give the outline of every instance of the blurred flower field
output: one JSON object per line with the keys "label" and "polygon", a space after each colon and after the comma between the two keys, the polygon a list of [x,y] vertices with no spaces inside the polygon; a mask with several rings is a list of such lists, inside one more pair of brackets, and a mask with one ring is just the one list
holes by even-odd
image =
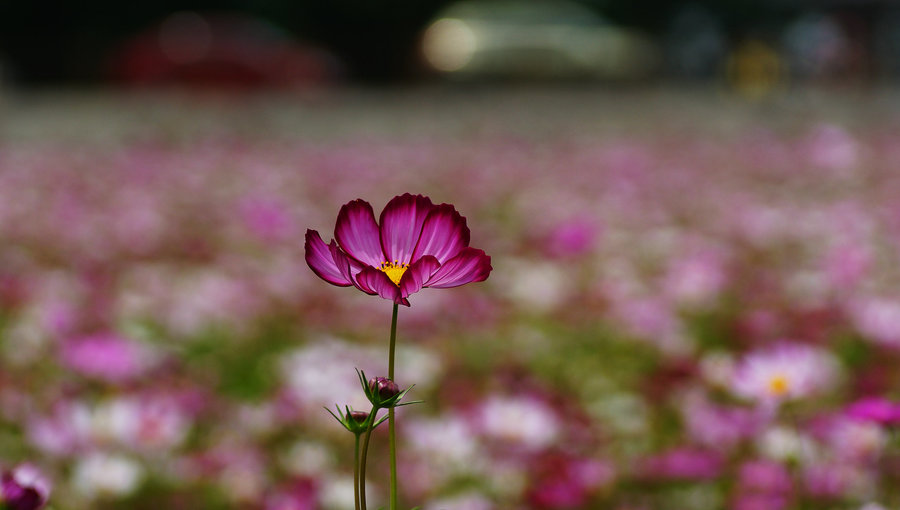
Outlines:
{"label": "blurred flower field", "polygon": [[[721,107],[671,96],[588,102],[584,90],[573,100],[550,95],[454,96],[448,105],[427,97],[358,99],[335,96],[244,103],[230,98],[46,99],[0,106],[0,327],[0,460],[5,468],[29,462],[51,482],[50,509],[353,509],[352,442],[322,407],[365,405],[354,368],[376,375],[385,372],[390,301],[327,285],[304,262],[303,235],[311,227],[330,240],[338,206],[360,197],[379,209],[392,197],[409,191],[453,204],[467,218],[473,244],[491,254],[493,270],[487,281],[446,292],[422,289],[399,314],[397,382],[426,403],[398,409],[401,504],[426,510],[551,509],[886,509],[900,506],[900,271],[897,263],[900,246],[900,118],[876,101],[857,113],[851,106]],[[378,429],[370,457],[369,490],[373,508],[387,504],[386,430]]]}

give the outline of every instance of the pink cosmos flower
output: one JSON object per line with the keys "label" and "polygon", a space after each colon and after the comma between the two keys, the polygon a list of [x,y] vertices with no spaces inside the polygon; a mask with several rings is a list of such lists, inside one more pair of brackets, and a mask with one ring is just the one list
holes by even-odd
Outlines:
{"label": "pink cosmos flower", "polygon": [[776,404],[786,400],[794,400],[822,393],[834,386],[841,375],[840,366],[836,358],[827,350],[793,342],[783,341],[771,346],[746,354],[736,369],[731,386],[734,393],[745,398],[769,404]]}
{"label": "pink cosmos flower", "polygon": [[69,368],[85,376],[114,383],[120,383],[143,375],[152,363],[152,353],[141,345],[112,333],[99,333],[95,334],[67,339],[62,345],[60,353],[61,361]]}
{"label": "pink cosmos flower", "polygon": [[860,421],[876,423],[882,425],[896,425],[900,424],[900,404],[891,401],[881,397],[867,397],[856,401],[849,405],[845,410],[845,414],[849,417]]}
{"label": "pink cosmos flower", "polygon": [[307,264],[318,276],[336,286],[354,286],[365,293],[392,300],[396,304],[409,305],[408,296],[425,287],[448,288],[485,280],[492,269],[489,257],[482,250],[468,247],[470,233],[465,220],[450,204],[434,205],[429,198],[421,195],[404,194],[393,198],[383,210],[377,224],[371,204],[360,199],[344,204],[338,215],[335,230],[335,240],[326,245],[317,231],[307,230],[305,247]]}

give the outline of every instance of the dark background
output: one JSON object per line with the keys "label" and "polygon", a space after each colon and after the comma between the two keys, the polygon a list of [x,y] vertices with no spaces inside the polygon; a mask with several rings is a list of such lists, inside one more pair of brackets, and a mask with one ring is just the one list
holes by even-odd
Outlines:
{"label": "dark background", "polygon": [[[95,0],[85,2],[36,0],[0,0],[0,61],[5,61],[7,80],[25,86],[56,84],[97,84],[107,79],[109,57],[127,40],[173,13],[181,10],[241,12],[265,20],[283,29],[296,39],[325,48],[337,56],[346,68],[346,78],[351,81],[369,83],[396,83],[416,79],[416,44],[424,27],[450,0],[217,0],[134,2]],[[751,35],[766,37],[803,12],[815,11],[850,19],[851,23],[865,27],[891,6],[890,2],[851,0],[695,0],[689,4],[700,6],[715,15],[731,40]],[[654,37],[662,38],[671,19],[687,3],[668,0],[581,0],[584,4],[614,23],[642,30]]]}

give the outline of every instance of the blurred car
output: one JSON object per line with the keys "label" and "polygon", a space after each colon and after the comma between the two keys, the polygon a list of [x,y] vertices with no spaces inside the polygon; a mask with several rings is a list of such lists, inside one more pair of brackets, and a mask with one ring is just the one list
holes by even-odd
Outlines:
{"label": "blurred car", "polygon": [[277,88],[324,84],[337,80],[342,73],[338,58],[321,48],[299,42],[267,22],[237,13],[203,13],[185,11],[174,13],[155,25],[125,41],[115,52],[110,65],[112,78],[122,84],[141,86],[195,86],[221,88]]}
{"label": "blurred car", "polygon": [[443,10],[427,28],[422,39],[422,53],[428,65],[438,72],[462,78],[582,78],[631,79],[645,77],[653,73],[659,65],[659,50],[649,38],[633,30],[615,26],[585,7],[565,0],[496,0],[478,1],[470,0],[456,3]]}

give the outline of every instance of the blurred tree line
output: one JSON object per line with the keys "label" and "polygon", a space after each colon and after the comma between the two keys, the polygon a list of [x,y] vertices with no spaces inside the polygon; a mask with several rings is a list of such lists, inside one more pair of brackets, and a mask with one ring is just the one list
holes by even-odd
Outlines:
{"label": "blurred tree line", "polygon": [[[346,65],[351,79],[369,82],[390,82],[408,78],[417,40],[428,21],[453,0],[161,0],[135,3],[110,0],[69,1],[61,0],[0,0],[0,58],[12,72],[11,79],[22,84],[91,83],[104,79],[104,66],[111,52],[121,43],[172,13],[183,10],[240,12],[269,21],[298,39],[332,50]],[[715,14],[729,32],[738,38],[745,31],[776,24],[803,8],[843,3],[838,0],[693,0],[686,2],[666,0],[579,0],[610,21],[659,36],[677,11],[687,3],[700,6]]]}

